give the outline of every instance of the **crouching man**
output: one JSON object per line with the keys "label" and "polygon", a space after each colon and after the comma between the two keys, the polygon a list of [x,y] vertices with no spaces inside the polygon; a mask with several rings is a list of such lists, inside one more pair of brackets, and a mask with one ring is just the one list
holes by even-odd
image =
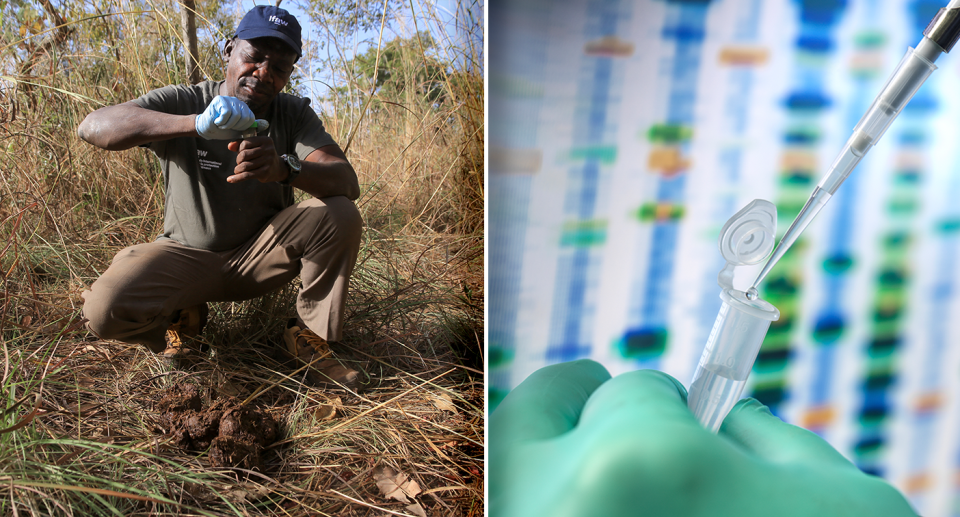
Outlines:
{"label": "crouching man", "polygon": [[[295,17],[279,7],[257,6],[243,17],[233,38],[226,41],[222,51],[226,65],[224,81],[162,87],[132,101],[95,110],[78,127],[79,136],[88,143],[114,152],[142,145],[152,150],[161,161],[165,188],[164,232],[157,240],[121,249],[103,275],[83,294],[83,313],[90,330],[102,338],[141,344],[172,359],[187,353],[183,339],[202,330],[207,314],[207,302],[247,300],[274,291],[300,275],[303,283],[296,300],[298,317],[288,321],[285,334],[286,352],[311,366],[307,369],[313,381],[355,385],[358,373],[329,358],[327,342],[340,340],[348,283],[358,255],[362,222],[353,200],[359,197],[358,177],[344,154],[328,133],[307,100],[282,93],[301,54],[301,28]],[[268,122],[268,128],[255,136],[243,136],[259,118]],[[308,192],[310,199],[294,204],[294,188]]]}

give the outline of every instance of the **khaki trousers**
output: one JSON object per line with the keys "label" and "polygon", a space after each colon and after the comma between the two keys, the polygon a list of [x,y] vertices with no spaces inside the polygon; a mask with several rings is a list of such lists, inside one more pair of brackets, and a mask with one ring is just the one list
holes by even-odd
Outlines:
{"label": "khaki trousers", "polygon": [[84,300],[83,313],[89,329],[102,338],[142,344],[157,352],[165,348],[165,334],[175,311],[205,302],[246,300],[274,291],[300,275],[303,282],[296,303],[298,314],[310,329],[329,341],[341,340],[344,308],[349,281],[359,250],[362,222],[356,206],[344,196],[319,199],[310,199],[287,208],[275,215],[258,235],[237,249],[220,252],[192,248],[171,240],[162,240],[131,246],[120,251],[105,272],[82,296]]}

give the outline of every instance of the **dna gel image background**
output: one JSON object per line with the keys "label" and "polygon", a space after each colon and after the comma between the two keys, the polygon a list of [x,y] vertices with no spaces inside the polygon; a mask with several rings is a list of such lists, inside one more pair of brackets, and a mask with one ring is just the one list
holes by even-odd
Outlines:
{"label": "dna gel image background", "polygon": [[[491,409],[528,374],[547,364],[587,357],[601,362],[614,374],[641,368],[660,368],[688,385],[721,303],[716,278],[724,264],[716,243],[723,222],[754,198],[768,199],[777,206],[780,234],[790,224],[908,48],[919,43],[924,28],[946,1],[740,0],[500,0],[489,6],[488,354]],[[960,50],[941,57],[935,72],[761,287],[760,295],[779,309],[782,317],[771,326],[743,395],[759,398],[784,420],[817,432],[866,472],[887,478],[926,516],[960,515],[960,261]],[[746,290],[758,269],[738,270],[735,286]]]}

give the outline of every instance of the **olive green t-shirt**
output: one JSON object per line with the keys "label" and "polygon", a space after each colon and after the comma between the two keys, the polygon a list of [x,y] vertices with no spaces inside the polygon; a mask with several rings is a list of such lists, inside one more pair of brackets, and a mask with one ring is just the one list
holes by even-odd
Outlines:
{"label": "olive green t-shirt", "polygon": [[[234,184],[226,182],[236,166],[237,153],[227,150],[228,141],[185,137],[154,142],[147,145],[160,159],[164,175],[165,197],[164,232],[158,239],[173,239],[187,246],[215,251],[223,251],[237,248],[262,230],[272,216],[293,203],[293,188],[279,183],[264,183],[251,179]],[[273,100],[266,117],[270,125],[266,135],[272,138],[278,155],[295,153],[302,161],[316,149],[335,143],[310,105],[310,100],[281,93]],[[150,92],[133,101],[143,108],[178,115],[201,114],[218,94],[221,82],[208,81],[192,86],[167,86]]]}

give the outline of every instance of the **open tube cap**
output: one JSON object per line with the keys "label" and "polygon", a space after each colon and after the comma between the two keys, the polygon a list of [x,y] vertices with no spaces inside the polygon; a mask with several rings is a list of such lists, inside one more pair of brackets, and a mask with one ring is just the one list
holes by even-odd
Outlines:
{"label": "open tube cap", "polygon": [[721,254],[727,263],[718,276],[718,284],[725,289],[733,289],[734,269],[739,266],[757,264],[767,257],[774,248],[777,217],[776,208],[770,201],[756,198],[731,217],[722,227],[718,243]]}
{"label": "open tube cap", "polygon": [[725,260],[735,266],[750,265],[760,263],[773,250],[775,243],[775,234],[777,217],[776,208],[771,202],[761,199],[755,199],[729,219],[721,229],[719,241],[720,251]]}

